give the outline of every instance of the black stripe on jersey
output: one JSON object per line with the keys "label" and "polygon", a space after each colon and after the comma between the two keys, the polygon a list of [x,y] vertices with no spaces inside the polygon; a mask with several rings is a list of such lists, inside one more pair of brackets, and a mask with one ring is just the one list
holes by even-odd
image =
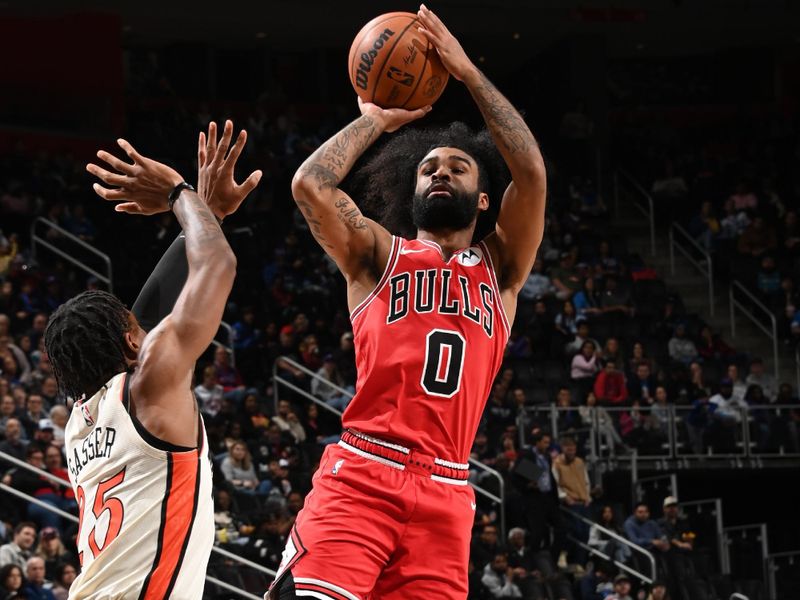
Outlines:
{"label": "black stripe on jersey", "polygon": [[196,481],[193,498],[192,516],[188,527],[185,536],[177,564],[174,571],[164,598],[169,598],[175,584],[184,559],[193,528],[198,508],[199,490],[201,475],[201,461],[198,453]]}
{"label": "black stripe on jersey", "polygon": [[152,577],[160,562],[163,549],[164,535],[167,517],[167,508],[169,496],[169,492],[172,486],[173,470],[173,460],[171,454],[167,453],[167,465],[166,490],[165,496],[162,501],[161,520],[158,535],[157,547],[153,564],[144,582],[139,598],[139,600],[144,600]]}
{"label": "black stripe on jersey", "polygon": [[[130,373],[126,373],[123,388],[123,405],[128,413],[134,427],[142,439],[149,445],[158,450],[166,452],[184,452],[194,450],[194,448],[179,446],[162,440],[148,431],[131,410],[131,401],[129,388],[131,379]],[[199,439],[202,439],[202,431],[198,431]]]}
{"label": "black stripe on jersey", "polygon": [[125,372],[124,379],[123,390],[122,395],[123,405],[126,411],[130,414],[130,395],[129,391],[130,381],[131,377],[129,372]]}

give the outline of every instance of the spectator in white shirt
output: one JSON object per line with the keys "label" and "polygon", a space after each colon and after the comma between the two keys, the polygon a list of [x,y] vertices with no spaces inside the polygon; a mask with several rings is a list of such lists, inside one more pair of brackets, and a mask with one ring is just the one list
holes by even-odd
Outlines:
{"label": "spectator in white shirt", "polygon": [[709,402],[717,407],[714,412],[715,417],[721,419],[725,422],[729,423],[740,423],[742,416],[741,409],[746,407],[746,402],[741,398],[736,397],[733,390],[733,381],[729,378],[724,378],[720,384],[720,391],[710,398]]}
{"label": "spectator in white shirt", "polygon": [[674,336],[668,341],[668,350],[670,358],[675,361],[687,365],[693,361],[698,355],[697,349],[694,343],[686,335],[685,325],[680,324],[676,326]]}
{"label": "spectator in white shirt", "polygon": [[208,366],[203,371],[203,382],[194,388],[194,392],[203,413],[212,417],[216,416],[219,412],[221,408],[224,395],[224,388],[217,383],[216,372],[214,366]]}
{"label": "spectator in white shirt", "polygon": [[533,268],[520,291],[520,297],[526,300],[532,301],[539,298],[549,297],[555,294],[556,289],[549,277],[543,271],[543,263],[541,259],[537,259],[534,264]]}
{"label": "spectator in white shirt", "polygon": [[571,365],[571,378],[574,380],[583,380],[589,378],[593,378],[600,368],[598,364],[598,357],[599,353],[592,341],[587,340],[582,343],[581,351],[573,357]]}
{"label": "spectator in white shirt", "polygon": [[521,575],[517,571],[509,566],[506,554],[502,553],[496,555],[493,560],[484,567],[484,572],[481,581],[493,598],[522,598],[521,590],[514,580]]}
{"label": "spectator in white shirt", "polygon": [[765,372],[763,361],[759,358],[754,358],[750,365],[750,372],[745,381],[746,386],[755,385],[760,386],[766,399],[771,403],[774,403],[778,392],[778,386],[774,376]]}

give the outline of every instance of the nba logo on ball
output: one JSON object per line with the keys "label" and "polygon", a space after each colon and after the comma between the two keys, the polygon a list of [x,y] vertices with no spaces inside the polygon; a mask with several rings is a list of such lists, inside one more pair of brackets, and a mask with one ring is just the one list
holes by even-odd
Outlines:
{"label": "nba logo on ball", "polygon": [[457,255],[457,262],[461,265],[467,267],[472,267],[478,265],[482,259],[482,252],[480,248],[472,247],[463,251]]}

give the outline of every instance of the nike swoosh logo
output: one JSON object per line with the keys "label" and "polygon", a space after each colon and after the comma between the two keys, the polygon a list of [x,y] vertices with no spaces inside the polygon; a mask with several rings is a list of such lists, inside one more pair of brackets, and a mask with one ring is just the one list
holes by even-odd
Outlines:
{"label": "nike swoosh logo", "polygon": [[402,255],[415,253],[419,253],[427,251],[429,249],[406,249],[404,248],[400,250],[400,254]]}
{"label": "nike swoosh logo", "polygon": [[477,505],[476,504],[475,502],[470,502],[470,507],[471,505],[472,510],[476,510]]}

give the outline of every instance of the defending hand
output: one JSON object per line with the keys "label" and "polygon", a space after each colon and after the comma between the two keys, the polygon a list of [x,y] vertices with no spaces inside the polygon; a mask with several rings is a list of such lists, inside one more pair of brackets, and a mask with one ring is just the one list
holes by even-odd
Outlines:
{"label": "defending hand", "polygon": [[235,166],[247,140],[246,130],[240,132],[235,143],[228,153],[232,137],[233,125],[231,121],[226,120],[221,138],[217,144],[217,127],[215,122],[209,123],[208,135],[200,132],[198,142],[198,193],[215,215],[220,220],[236,211],[243,201],[258,184],[262,176],[262,172],[257,170],[250,174],[242,184],[237,184],[234,178]]}
{"label": "defending hand", "polygon": [[129,164],[101,149],[96,156],[118,172],[111,172],[92,163],[86,165],[87,171],[102,180],[105,184],[116,187],[111,188],[95,183],[92,188],[101,198],[111,201],[123,201],[115,206],[115,211],[133,214],[150,215],[168,211],[168,197],[176,185],[184,181],[180,174],[168,166],[143,156],[136,151],[130,143],[123,139],[118,139],[117,143],[134,163]]}

